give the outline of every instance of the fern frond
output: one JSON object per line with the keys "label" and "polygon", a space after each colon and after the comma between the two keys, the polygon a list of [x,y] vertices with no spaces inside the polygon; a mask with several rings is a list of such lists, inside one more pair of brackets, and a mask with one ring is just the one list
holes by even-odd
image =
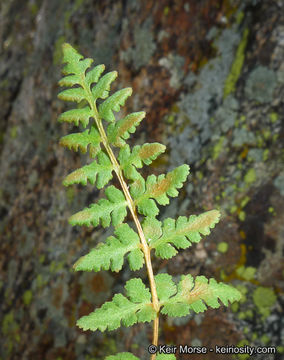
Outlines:
{"label": "fern frond", "polygon": [[126,200],[122,192],[112,185],[106,188],[105,192],[107,199],[101,199],[95,204],[90,205],[90,207],[83,210],[73,215],[69,219],[69,223],[74,226],[75,225],[98,226],[100,222],[103,227],[109,226],[112,219],[112,223],[115,227],[123,222],[127,214],[126,208],[127,204]]}
{"label": "fern frond", "polygon": [[155,217],[159,213],[159,209],[157,207],[155,203],[152,199],[156,200],[158,204],[165,205],[169,203],[169,199],[168,196],[175,197],[178,195],[177,189],[181,188],[183,183],[186,179],[189,173],[189,166],[185,164],[178,167],[171,172],[166,175],[162,174],[157,177],[154,175],[149,175],[146,181],[142,178],[134,182],[130,187],[130,192],[132,196],[135,200],[139,213],[146,216]]}
{"label": "fern frond", "polygon": [[140,168],[143,166],[143,163],[147,165],[151,164],[159,155],[165,151],[166,147],[159,143],[146,143],[142,146],[138,145],[135,145],[131,153],[130,147],[127,145],[121,148],[119,153],[118,158],[122,167],[125,167],[132,163],[135,167]]}
{"label": "fern frond", "polygon": [[150,248],[155,250],[155,255],[165,259],[169,259],[177,254],[177,249],[185,249],[190,246],[192,242],[196,243],[201,240],[201,235],[209,235],[210,231],[220,219],[220,213],[216,210],[211,210],[198,216],[192,215],[188,218],[181,216],[176,220],[169,218],[165,219],[162,223],[154,218],[146,217],[142,225],[144,233],[147,239],[150,239],[149,244]]}
{"label": "fern frond", "polygon": [[62,100],[69,101],[73,101],[78,103],[85,99],[87,97],[83,88],[77,87],[79,88],[75,88],[67,89],[62,91],[58,94],[58,98]]}
{"label": "fern frond", "polygon": [[116,237],[112,236],[108,237],[105,244],[101,243],[89,253],[78,260],[73,266],[76,271],[90,271],[111,270],[116,272],[120,271],[123,265],[124,257],[129,252],[128,259],[131,270],[138,270],[144,265],[144,258],[143,253],[140,248],[140,241],[136,232],[130,228],[128,224],[122,224],[116,228],[115,233]]}
{"label": "fern frond", "polygon": [[[92,114],[91,110],[89,106],[87,106],[83,108],[73,109],[69,110],[63,113],[59,116],[58,121],[63,122],[73,123],[77,126],[79,126],[80,121],[82,125],[85,129],[88,124],[89,124],[89,120],[92,116]],[[61,94],[60,92],[58,96]]]}
{"label": "fern frond", "polygon": [[88,129],[86,130],[82,133],[73,133],[65,136],[60,139],[60,145],[64,146],[70,149],[77,151],[80,149],[82,153],[86,153],[87,151],[88,145],[89,147],[89,152],[91,157],[93,158],[99,153],[101,149],[100,145],[101,141],[101,138],[99,133],[97,129],[93,126],[92,126],[90,130]]}
{"label": "fern frond", "polygon": [[103,64],[102,64],[95,66],[93,69],[89,70],[86,74],[86,82],[90,90],[93,84],[98,82],[98,81],[101,76],[101,75],[105,69],[105,65]]}
{"label": "fern frond", "polygon": [[58,83],[61,86],[71,87],[75,85],[79,85],[81,80],[79,75],[70,75],[62,78]]}
{"label": "fern frond", "polygon": [[240,292],[236,289],[224,283],[217,283],[215,279],[211,278],[209,281],[203,276],[197,276],[194,280],[191,275],[182,275],[177,286],[169,274],[158,274],[155,278],[159,300],[162,308],[161,313],[176,317],[188,315],[191,310],[197,313],[205,311],[208,306],[215,308],[219,308],[220,306],[219,299],[227,307],[229,302],[240,301],[241,296]]}
{"label": "fern frond", "polygon": [[113,166],[108,156],[101,150],[98,155],[98,162],[94,161],[90,164],[82,167],[74,171],[65,178],[63,182],[63,186],[68,186],[74,184],[79,184],[86,185],[88,180],[93,186],[96,183],[97,188],[100,189],[104,187],[112,178]]}
{"label": "fern frond", "polygon": [[91,330],[93,331],[98,330],[103,331],[107,329],[112,330],[117,329],[121,323],[125,326],[131,326],[138,322],[149,322],[154,319],[157,315],[152,306],[151,299],[151,295],[149,289],[146,288],[141,279],[135,278],[128,281],[125,286],[127,298],[121,294],[115,294],[111,302],[107,302],[90,314],[81,318],[77,321],[77,325],[84,330]]}
{"label": "fern frond", "polygon": [[140,174],[134,169],[143,167],[143,163],[147,165],[151,164],[160,154],[164,152],[166,148],[164,145],[157,143],[147,143],[142,146],[138,145],[133,148],[132,153],[128,145],[123,146],[120,150],[118,157],[120,164],[125,176],[127,179],[136,180],[140,177]]}
{"label": "fern frond", "polygon": [[144,112],[136,112],[128,115],[124,118],[119,120],[115,123],[112,123],[108,126],[107,131],[107,135],[110,142],[112,144],[118,147],[121,147],[125,145],[125,140],[129,138],[130,137],[130,133],[134,133],[136,130],[136,128],[140,123],[145,116],[147,114]]}
{"label": "fern frond", "polygon": [[92,92],[92,93],[94,100],[97,100],[98,98],[105,99],[109,96],[110,86],[111,83],[115,80],[118,75],[117,71],[112,71],[114,72],[110,72],[104,75],[94,87],[93,85]]}
{"label": "fern frond", "polygon": [[114,118],[113,111],[119,112],[118,111],[120,110],[120,106],[124,105],[126,100],[132,93],[132,88],[126,88],[116,92],[112,95],[99,106],[99,115],[105,120],[109,122],[114,122],[115,120],[115,116]]}
{"label": "fern frond", "polygon": [[[57,95],[62,100],[80,103],[77,108],[66,111],[59,116],[59,121],[74,124],[88,129],[81,133],[74,133],[63,137],[60,142],[64,147],[85,153],[88,149],[93,162],[74,171],[65,178],[63,185],[80,184],[85,185],[89,182],[101,189],[111,180],[115,171],[123,192],[112,185],[105,189],[105,197],[70,217],[69,222],[73,225],[114,226],[114,235],[109,237],[84,256],[79,259],[74,266],[75,271],[90,271],[111,270],[117,272],[121,270],[126,256],[131,270],[139,270],[145,262],[151,289],[146,288],[141,279],[131,279],[125,284],[126,296],[117,293],[111,301],[107,302],[90,314],[79,319],[77,325],[84,330],[114,330],[121,325],[130,326],[138,322],[149,322],[154,320],[153,344],[158,344],[159,313],[175,316],[185,316],[191,311],[198,313],[206,310],[208,305],[215,308],[240,299],[241,295],[237,290],[226,284],[218,283],[213,279],[208,280],[203,276],[198,276],[194,279],[189,275],[183,275],[177,284],[169,274],[161,274],[154,277],[151,261],[150,251],[154,249],[156,255],[164,259],[168,259],[175,255],[179,249],[184,249],[201,240],[201,235],[207,235],[219,220],[220,214],[216,209],[197,216],[193,215],[188,218],[181,216],[176,220],[169,218],[161,222],[154,218],[160,213],[157,205],[168,205],[170,197],[176,197],[189,173],[189,165],[182,165],[167,174],[157,176],[151,175],[145,180],[138,171],[144,165],[149,165],[167,148],[160,143],[145,144],[131,149],[125,142],[145,116],[145,112],[138,112],[127,115],[123,119],[116,121],[114,112],[118,112],[132,93],[132,88],[121,89],[109,96],[111,85],[118,75],[116,71],[109,72],[103,75],[105,68],[103,64],[91,67],[93,60],[82,56],[70,44],[63,44],[64,77],[59,81],[59,85],[67,87]],[[130,353],[121,353],[113,356],[108,356],[105,360],[140,360]],[[137,234],[128,224],[124,223],[128,207],[137,229]],[[159,354],[151,356],[157,360],[175,360],[174,354]],[[147,216],[141,226],[137,213]],[[119,147],[118,158],[113,150],[112,146]],[[107,122],[107,132],[103,126]],[[131,180],[128,185],[125,179]]]}

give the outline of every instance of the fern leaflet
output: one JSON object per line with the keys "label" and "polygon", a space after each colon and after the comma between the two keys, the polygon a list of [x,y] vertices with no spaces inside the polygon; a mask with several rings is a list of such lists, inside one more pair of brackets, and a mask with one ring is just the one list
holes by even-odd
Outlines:
{"label": "fern leaflet", "polygon": [[121,270],[123,264],[125,253],[126,255],[129,251],[128,260],[131,270],[138,270],[144,265],[144,258],[143,253],[140,249],[140,243],[138,235],[130,228],[128,224],[122,224],[116,228],[115,233],[116,237],[112,236],[107,238],[105,244],[101,243],[88,254],[82,257],[75,263],[74,267],[76,271],[82,270],[85,271],[97,271],[110,269],[113,271],[117,272]]}
{"label": "fern leaflet", "polygon": [[84,330],[98,330],[103,331],[107,329],[112,330],[117,329],[121,323],[125,326],[131,326],[138,322],[148,322],[155,319],[156,313],[152,306],[150,291],[146,288],[141,279],[135,278],[128,281],[125,286],[127,297],[126,297],[121,294],[117,294],[114,296],[112,301],[104,303],[101,308],[99,308],[90,314],[81,318],[77,321],[77,325]]}
{"label": "fern leaflet", "polygon": [[99,200],[96,204],[92,204],[89,208],[86,208],[70,217],[69,221],[71,225],[75,225],[98,226],[100,222],[103,227],[109,226],[112,220],[113,225],[116,226],[122,223],[127,214],[127,203],[123,194],[120,190],[113,186],[109,186],[105,191],[107,199],[104,198]]}
{"label": "fern leaflet", "polygon": [[221,307],[218,299],[222,301],[224,305],[228,306],[228,302],[240,301],[241,296],[238,290],[224,283],[217,283],[215,279],[211,278],[209,281],[203,276],[197,276],[195,281],[191,275],[182,275],[180,281],[177,286],[173,281],[170,275],[166,274],[160,274],[155,277],[158,294],[162,308],[161,313],[176,317],[185,316],[192,310],[197,313],[205,311],[207,309],[207,305],[215,309]]}
{"label": "fern leaflet", "polygon": [[146,238],[149,239],[149,245],[151,249],[155,249],[155,255],[165,259],[169,259],[177,254],[177,249],[185,249],[191,245],[191,243],[198,243],[201,239],[201,235],[209,235],[210,231],[210,228],[214,228],[215,224],[219,221],[220,213],[216,210],[211,210],[198,216],[192,215],[187,219],[186,217],[180,217],[176,220],[170,218],[166,219],[162,223],[155,218],[147,217],[146,218],[142,225]]}

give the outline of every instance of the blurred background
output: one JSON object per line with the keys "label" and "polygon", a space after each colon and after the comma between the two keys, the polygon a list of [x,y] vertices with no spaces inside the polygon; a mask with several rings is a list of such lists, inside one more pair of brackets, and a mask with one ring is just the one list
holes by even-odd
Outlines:
{"label": "blurred background", "polygon": [[[222,217],[210,236],[170,260],[153,259],[155,273],[166,271],[175,277],[181,274],[204,275],[237,286],[244,296],[239,304],[181,318],[162,318],[160,343],[212,346],[225,345],[275,346],[278,354],[259,354],[254,359],[282,359],[284,348],[283,283],[284,209],[283,95],[284,87],[284,1],[232,0],[116,0],[2,0],[0,14],[0,306],[0,360],[100,360],[119,351],[130,351],[144,360],[149,358],[146,349],[151,340],[151,325],[141,324],[111,332],[84,332],[76,327],[76,320],[112,298],[113,294],[121,291],[129,277],[140,276],[147,285],[146,269],[133,273],[126,262],[122,272],[74,273],[72,266],[76,260],[112,233],[113,229],[71,227],[68,223],[69,216],[96,201],[102,193],[90,185],[64,188],[61,182],[67,174],[86,163],[87,156],[62,149],[58,143],[60,138],[76,128],[57,122],[57,116],[69,106],[57,99],[61,74],[61,43],[70,42],[81,54],[95,59],[96,64],[105,63],[107,71],[118,70],[119,76],[112,89],[132,86],[134,95],[126,103],[125,112],[146,110],[147,116],[129,141],[130,145],[156,141],[167,145],[167,153],[142,171],[144,175],[164,173],[183,163],[190,164],[191,174],[178,198],[172,199],[169,206],[161,208],[160,219],[201,213],[211,209],[220,209]],[[222,359],[246,359],[246,356],[222,355]],[[220,355],[210,353],[201,359],[220,359]],[[191,355],[191,360],[200,359],[200,355]]]}

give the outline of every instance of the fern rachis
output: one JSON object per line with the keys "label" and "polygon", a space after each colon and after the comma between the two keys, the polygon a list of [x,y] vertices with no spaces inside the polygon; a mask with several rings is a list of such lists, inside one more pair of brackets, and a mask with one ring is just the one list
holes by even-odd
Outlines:
{"label": "fern rachis", "polygon": [[[165,151],[165,146],[158,143],[137,145],[131,150],[126,141],[145,116],[144,112],[132,113],[116,122],[113,112],[118,112],[132,92],[131,88],[122,89],[109,96],[110,86],[117,76],[116,70],[103,75],[105,65],[98,65],[91,69],[92,59],[86,59],[68,44],[63,44],[64,75],[59,84],[68,88],[59,93],[59,98],[66,101],[87,102],[83,107],[69,110],[60,115],[59,120],[80,125],[84,128],[88,127],[85,131],[64,136],[60,144],[76,151],[89,152],[93,162],[74,171],[64,179],[63,185],[67,186],[77,183],[85,185],[89,182],[100,189],[104,188],[115,175],[118,179],[121,189],[109,184],[105,189],[106,197],[73,215],[69,220],[72,225],[114,226],[114,235],[107,238],[105,243],[101,243],[74,264],[75,271],[121,270],[126,256],[131,270],[139,270],[145,263],[151,291],[146,288],[141,279],[137,278],[130,279],[125,285],[126,295],[116,294],[111,301],[107,302],[90,314],[78,320],[77,325],[85,330],[113,330],[121,325],[130,326],[138,322],[154,321],[152,344],[158,346],[159,313],[171,316],[186,316],[190,311],[201,312],[207,309],[206,305],[216,308],[220,306],[218,299],[225,304],[240,299],[240,293],[229,285],[218,283],[213,279],[208,280],[201,275],[193,279],[191,275],[183,275],[177,285],[169,274],[159,274],[154,277],[150,253],[152,249],[158,257],[169,259],[177,254],[178,250],[187,248],[194,242],[199,242],[202,235],[208,235],[221,216],[217,210],[212,210],[197,216],[192,215],[188,218],[181,216],[176,220],[168,218],[161,222],[155,218],[160,213],[157,204],[164,205],[169,204],[169,197],[176,197],[189,172],[189,165],[182,165],[165,175],[151,175],[145,180],[137,170],[144,165],[148,165]],[[126,359],[131,360],[138,358],[128,352],[106,357],[110,360]],[[135,232],[124,220],[129,209],[136,228]],[[175,359],[174,355],[157,355],[157,359]],[[117,158],[112,149],[116,147],[119,151]],[[141,224],[137,215],[145,217]],[[155,359],[157,354],[151,354],[151,359]]]}

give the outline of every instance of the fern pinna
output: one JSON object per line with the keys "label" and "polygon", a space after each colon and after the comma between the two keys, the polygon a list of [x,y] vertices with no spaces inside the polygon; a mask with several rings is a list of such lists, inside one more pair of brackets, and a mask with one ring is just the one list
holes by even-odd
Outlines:
{"label": "fern pinna", "polygon": [[[71,225],[101,226],[108,227],[111,223],[114,228],[114,235],[109,237],[76,262],[73,268],[77,271],[90,271],[111,270],[117,272],[121,270],[126,256],[131,270],[139,270],[145,263],[150,286],[149,290],[139,278],[131,278],[125,285],[126,295],[115,294],[112,301],[107,302],[90,314],[78,320],[77,325],[84,330],[114,330],[122,325],[131,326],[138,322],[153,322],[153,335],[151,351],[151,359],[175,359],[175,354],[164,354],[159,350],[158,343],[159,313],[175,317],[188,315],[190,311],[203,312],[209,306],[216,308],[220,307],[219,299],[224,305],[240,299],[240,293],[229,285],[217,282],[213,279],[208,280],[203,276],[197,276],[194,280],[191,275],[182,275],[177,284],[169,274],[163,273],[154,276],[151,261],[151,250],[161,259],[169,259],[176,255],[179,249],[185,249],[201,240],[201,235],[208,235],[221,216],[217,210],[212,210],[197,216],[193,215],[188,218],[181,216],[176,220],[168,218],[162,222],[155,218],[160,213],[157,205],[167,205],[170,197],[176,197],[189,173],[189,165],[182,165],[165,175],[151,175],[145,180],[138,170],[144,165],[148,165],[165,151],[165,146],[158,143],[148,143],[131,147],[125,142],[145,116],[145,112],[132,113],[117,121],[113,112],[118,112],[132,92],[131,88],[122,89],[109,96],[110,86],[117,76],[117,71],[109,72],[102,76],[105,66],[101,64],[91,68],[93,60],[89,58],[84,59],[70,44],[63,44],[64,77],[60,80],[59,84],[68,88],[59,93],[58,97],[62,100],[80,102],[80,107],[62,113],[59,117],[59,121],[65,121],[88,129],[65,136],[61,140],[61,144],[76,151],[89,152],[92,162],[73,172],[65,178],[63,185],[81,184],[86,185],[88,181],[99,189],[105,188],[105,197],[70,217]],[[110,360],[133,360],[138,358],[127,352],[106,357]],[[129,210],[135,225],[135,231],[124,221]],[[115,173],[120,185],[119,189],[113,185],[107,185]]]}

